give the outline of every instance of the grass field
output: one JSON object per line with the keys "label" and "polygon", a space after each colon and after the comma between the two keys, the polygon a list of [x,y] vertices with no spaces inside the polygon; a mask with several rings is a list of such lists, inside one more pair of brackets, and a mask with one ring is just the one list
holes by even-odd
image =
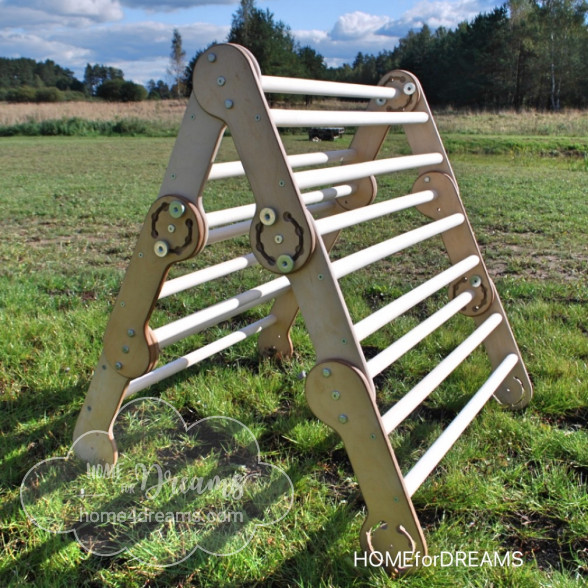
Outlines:
{"label": "grass field", "polygon": [[[542,123],[511,113],[507,115],[449,115],[440,122],[472,225],[504,304],[535,387],[535,398],[523,412],[508,412],[491,401],[413,499],[432,554],[461,551],[521,551],[523,564],[518,567],[430,567],[394,582],[377,568],[353,565],[365,508],[341,442],[307,408],[300,374],[313,366],[313,351],[301,319],[292,333],[297,350],[292,362],[257,361],[254,341],[248,341],[144,392],[168,400],[190,424],[206,416],[225,415],[238,419],[255,433],[264,460],[285,470],[294,483],[294,507],[280,523],[260,529],[247,547],[234,556],[216,557],[200,552],[170,568],[150,568],[124,556],[100,557],[83,551],[71,534],[53,534],[36,527],[25,515],[19,499],[19,487],[28,469],[43,459],[65,455],[71,445],[73,428],[101,348],[105,325],[146,211],[157,193],[173,143],[171,138],[119,137],[13,137],[0,139],[1,196],[0,289],[1,497],[2,531],[1,586],[362,586],[579,586],[588,575],[588,229],[586,115],[579,113]],[[393,435],[392,442],[404,472],[462,406],[487,367],[483,353],[477,353]],[[409,251],[342,280],[351,314],[359,318],[422,281],[425,267],[445,268],[438,243]],[[471,327],[470,321],[456,316],[449,331],[425,341],[377,379],[380,402],[389,406],[427,372]],[[186,297],[164,301],[153,316],[154,325],[185,315],[187,310],[268,279],[259,268],[250,269]],[[398,233],[419,221],[418,213],[409,212],[389,221],[349,230],[338,246],[337,256],[375,242],[386,232]],[[240,203],[248,192],[243,181],[228,180],[207,191],[205,203],[210,210]],[[366,341],[370,354],[385,346],[388,338],[413,326],[440,301],[436,299]],[[247,250],[247,240],[208,251],[175,273]],[[403,194],[411,189],[414,173],[380,181],[380,194]],[[284,137],[291,153],[317,147],[298,134]],[[202,334],[164,354],[164,359],[207,341]],[[391,135],[384,148],[386,154],[403,151],[398,135]],[[248,316],[261,318],[264,309],[254,309]],[[214,334],[229,332],[229,325],[220,325]],[[232,158],[229,148],[220,157]]]}

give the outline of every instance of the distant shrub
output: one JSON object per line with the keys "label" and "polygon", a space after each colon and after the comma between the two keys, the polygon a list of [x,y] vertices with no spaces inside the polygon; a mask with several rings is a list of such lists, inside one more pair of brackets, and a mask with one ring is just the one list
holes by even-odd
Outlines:
{"label": "distant shrub", "polygon": [[49,102],[53,103],[65,101],[65,94],[55,87],[38,88],[35,93],[35,102]]}
{"label": "distant shrub", "polygon": [[9,90],[6,97],[7,101],[12,102],[16,102],[20,103],[25,102],[36,102],[36,94],[37,90],[35,88],[28,86],[20,86],[20,87]]}

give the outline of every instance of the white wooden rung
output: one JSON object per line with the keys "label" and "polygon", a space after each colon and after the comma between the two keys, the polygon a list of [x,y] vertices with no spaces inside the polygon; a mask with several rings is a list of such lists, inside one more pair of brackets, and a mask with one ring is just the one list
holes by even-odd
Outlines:
{"label": "white wooden rung", "polygon": [[413,467],[404,478],[404,482],[409,495],[412,496],[442,459],[509,374],[519,361],[515,353],[508,355],[494,371],[488,379],[458,414],[455,418]]}
{"label": "white wooden rung", "polygon": [[236,344],[253,335],[258,333],[276,323],[276,317],[270,314],[266,317],[200,348],[190,353],[157,368],[131,381],[125,393],[124,399],[160,381],[178,373],[185,369],[194,365],[207,358]]}
{"label": "white wooden rung", "polygon": [[289,110],[272,109],[270,113],[275,126],[302,127],[362,126],[387,126],[426,123],[429,119],[428,114],[423,112],[385,112],[363,111],[323,111]]}
{"label": "white wooden rung", "polygon": [[464,215],[459,212],[448,217],[429,223],[405,233],[364,249],[331,263],[335,277],[340,278],[373,263],[418,243],[461,225],[465,219]]}
{"label": "white wooden rung", "polygon": [[[240,221],[250,219],[255,215],[256,205],[253,203],[251,204],[210,212],[206,214],[207,221],[209,228],[217,227],[222,225],[226,225]],[[306,205],[319,202],[326,200],[332,200],[339,197],[351,195],[356,189],[350,185],[340,185],[329,188],[308,192],[302,195],[303,200]],[[218,242],[217,238],[212,242]]]}
{"label": "white wooden rung", "polygon": [[489,317],[469,336],[387,412],[383,415],[382,420],[386,433],[389,434],[409,415],[470,355],[496,328],[504,320],[498,312]]}
{"label": "white wooden rung", "polygon": [[371,86],[356,84],[294,78],[272,76],[261,76],[262,88],[264,92],[271,93],[296,94],[322,96],[342,97],[353,98],[365,98],[369,99],[373,98],[392,99],[396,97],[398,93],[396,89],[388,87],[378,86]]}
{"label": "white wooden rung", "polygon": [[465,307],[473,298],[475,294],[471,291],[465,291],[451,301],[417,326],[401,337],[384,350],[367,362],[368,372],[371,378],[373,378],[418,344],[421,341],[430,334]]}
{"label": "white wooden rung", "polygon": [[364,222],[375,219],[379,217],[432,201],[436,196],[435,191],[427,190],[396,198],[374,204],[357,209],[344,212],[317,220],[316,225],[318,232],[322,235]]}
{"label": "white wooden rung", "polygon": [[441,164],[444,156],[440,153],[426,153],[371,161],[334,167],[298,172],[294,174],[297,185],[301,190],[322,185],[327,185],[352,181],[375,175],[379,175],[411,169]]}
{"label": "white wooden rung", "polygon": [[180,277],[169,280],[164,284],[160,293],[159,299],[175,294],[208,282],[254,265],[257,261],[253,253],[249,253],[218,264],[213,265]]}
{"label": "white wooden rung", "polygon": [[158,342],[159,347],[163,348],[184,338],[197,333],[224,320],[231,318],[265,302],[287,291],[290,287],[288,279],[282,276],[209,307],[165,325],[154,330],[154,334]]}
{"label": "white wooden rung", "polygon": [[[291,155],[286,158],[292,168],[319,165],[330,163],[343,163],[352,160],[357,154],[355,150],[351,149],[338,150]],[[214,163],[207,179],[214,180],[245,176],[245,171],[241,161]]]}
{"label": "white wooden rung", "polygon": [[434,277],[430,279],[358,322],[353,328],[359,341],[363,340],[428,297],[459,278],[464,274],[478,265],[480,260],[478,256],[471,255]]}

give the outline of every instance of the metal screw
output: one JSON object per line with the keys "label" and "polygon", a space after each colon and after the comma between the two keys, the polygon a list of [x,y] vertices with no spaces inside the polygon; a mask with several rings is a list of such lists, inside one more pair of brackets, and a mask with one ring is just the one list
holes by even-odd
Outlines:
{"label": "metal screw", "polygon": [[220,86],[224,86],[226,82],[226,80],[223,76],[219,76],[217,79],[217,85]]}
{"label": "metal screw", "polygon": [[179,201],[173,201],[170,205],[169,209],[169,213],[171,217],[177,219],[181,217],[184,213],[186,209],[184,204]]}
{"label": "metal screw", "polygon": [[166,241],[160,240],[154,244],[154,252],[157,256],[161,258],[165,257],[168,253],[169,251],[169,247]]}
{"label": "metal screw", "polygon": [[424,178],[424,182],[426,183],[430,183],[431,179],[430,180],[430,176],[425,176]]}
{"label": "metal screw", "polygon": [[337,400],[340,398],[341,394],[338,390],[334,390],[333,392],[332,390],[331,396],[333,400]]}
{"label": "metal screw", "polygon": [[276,221],[277,216],[275,210],[271,208],[267,207],[260,210],[260,220],[264,225],[269,226],[273,225]]}
{"label": "metal screw", "polygon": [[324,275],[322,274],[318,274],[318,276],[317,276],[319,280],[323,280],[324,279]]}
{"label": "metal screw", "polygon": [[287,273],[291,271],[294,267],[294,261],[291,256],[287,255],[280,255],[277,260],[278,265],[280,269],[283,273]]}
{"label": "metal screw", "polygon": [[482,280],[480,276],[478,275],[473,275],[470,281],[472,287],[477,288],[482,284]]}
{"label": "metal screw", "polygon": [[176,230],[176,228],[174,224],[169,224],[167,228],[168,232],[170,233],[174,233]]}
{"label": "metal screw", "polygon": [[136,334],[134,329],[131,328],[127,330],[127,335],[130,337],[134,337],[135,335]]}
{"label": "metal screw", "polygon": [[347,340],[346,338],[342,338],[341,341],[342,344],[345,345],[347,344]]}
{"label": "metal screw", "polygon": [[376,440],[377,436],[375,433],[371,433],[370,436],[370,437],[372,440]]}
{"label": "metal screw", "polygon": [[280,187],[284,187],[286,183],[283,179],[281,180],[279,180],[279,185]]}
{"label": "metal screw", "polygon": [[330,377],[331,373],[331,369],[327,368],[323,368],[322,373],[323,377]]}
{"label": "metal screw", "polygon": [[256,114],[254,118],[255,118],[255,121],[259,122],[261,120],[261,116],[258,114]]}
{"label": "metal screw", "polygon": [[403,91],[405,95],[411,95],[415,93],[416,91],[416,86],[414,83],[408,82],[410,83],[405,84],[403,88]]}
{"label": "metal screw", "polygon": [[226,99],[224,105],[225,103],[225,108],[230,109],[233,107],[233,101],[229,99]]}
{"label": "metal screw", "polygon": [[129,353],[129,347],[126,345],[125,344],[122,348],[122,352],[126,354]]}
{"label": "metal screw", "polygon": [[282,243],[284,239],[283,235],[279,234],[277,235],[275,235],[274,240],[276,244],[280,244]]}
{"label": "metal screw", "polygon": [[387,103],[387,99],[383,98],[377,98],[376,100],[376,104],[380,106],[382,106]]}
{"label": "metal screw", "polygon": [[340,415],[339,415],[338,419],[340,423],[344,424],[348,422],[348,418],[347,415],[343,414],[342,414]]}
{"label": "metal screw", "polygon": [[123,365],[121,362],[116,362],[115,364],[115,368],[118,370],[122,369]]}
{"label": "metal screw", "polygon": [[208,56],[208,61],[212,63],[216,61],[216,54],[214,53],[209,53]]}

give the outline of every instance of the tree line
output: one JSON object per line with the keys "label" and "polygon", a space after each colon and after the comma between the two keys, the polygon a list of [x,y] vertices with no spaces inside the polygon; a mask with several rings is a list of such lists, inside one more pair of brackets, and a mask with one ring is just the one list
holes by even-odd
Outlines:
{"label": "tree line", "polygon": [[[264,74],[370,84],[375,84],[387,72],[394,69],[407,69],[419,77],[430,102],[436,106],[480,109],[531,108],[558,110],[564,107],[588,107],[588,53],[587,0],[512,0],[488,13],[480,14],[470,22],[463,21],[454,29],[439,28],[432,31],[426,24],[418,31],[411,31],[393,48],[374,55],[358,53],[353,62],[336,68],[327,67],[324,57],[310,47],[297,43],[289,27],[270,12],[256,7],[255,0],[242,0],[233,17],[227,41],[245,46],[255,55]],[[149,80],[147,88],[125,80],[122,70],[97,64],[87,64],[83,82],[78,81],[70,70],[62,68],[50,60],[38,63],[30,59],[0,59],[0,100],[54,101],[73,96],[94,96],[108,100],[136,101],[147,98],[164,99],[189,95],[192,90],[192,73],[197,59],[207,48],[198,51],[186,66],[181,34],[174,29],[171,47],[169,74],[173,82]]]}

